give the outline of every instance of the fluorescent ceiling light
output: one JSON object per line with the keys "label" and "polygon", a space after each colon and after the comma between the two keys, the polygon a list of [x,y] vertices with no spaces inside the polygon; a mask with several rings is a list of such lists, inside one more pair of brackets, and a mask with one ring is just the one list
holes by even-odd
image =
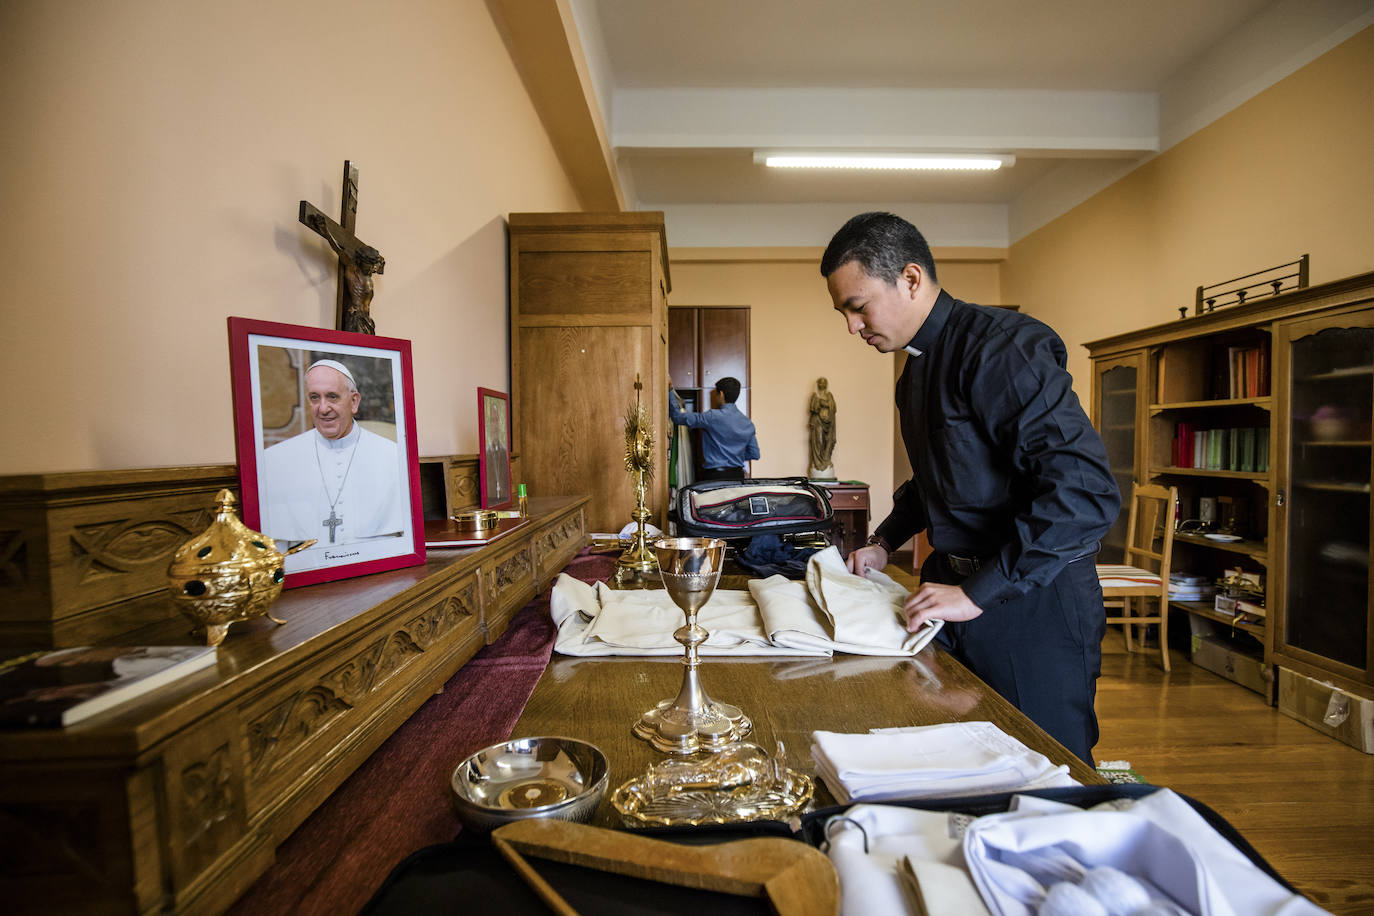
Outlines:
{"label": "fluorescent ceiling light", "polygon": [[861,169],[894,170],[914,169],[919,170],[963,170],[990,171],[1014,164],[1015,158],[1009,155],[990,154],[809,153],[755,152],[755,162],[771,167],[792,168]]}

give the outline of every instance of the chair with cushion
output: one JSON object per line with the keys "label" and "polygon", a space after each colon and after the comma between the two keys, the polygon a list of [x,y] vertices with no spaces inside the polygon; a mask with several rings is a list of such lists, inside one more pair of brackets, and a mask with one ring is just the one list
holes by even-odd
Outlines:
{"label": "chair with cushion", "polygon": [[[1163,669],[1170,671],[1167,634],[1169,578],[1174,532],[1174,510],[1177,494],[1176,488],[1134,483],[1131,494],[1124,564],[1098,564],[1097,571],[1103,594],[1108,624],[1122,624],[1127,652],[1134,652],[1133,630],[1139,626],[1142,647],[1145,626],[1157,624]],[[1154,614],[1147,613],[1147,604],[1155,603]]]}

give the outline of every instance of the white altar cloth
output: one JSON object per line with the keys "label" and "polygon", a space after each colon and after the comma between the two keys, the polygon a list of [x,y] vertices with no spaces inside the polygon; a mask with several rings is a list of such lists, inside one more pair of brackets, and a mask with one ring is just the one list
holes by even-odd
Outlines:
{"label": "white altar cloth", "polygon": [[[904,627],[902,609],[908,591],[885,574],[871,570],[866,578],[850,574],[833,546],[812,556],[805,584],[777,576],[750,581],[748,591],[718,589],[698,614],[698,622],[710,635],[698,650],[702,656],[828,656],[834,653],[906,657],[918,654],[940,629],[938,621],[910,634]],[[590,585],[561,573],[552,590],[551,613],[558,630],[555,651],[572,656],[678,656],[685,650],[671,635],[686,622],[684,615],[663,590],[615,590],[600,582]]]}

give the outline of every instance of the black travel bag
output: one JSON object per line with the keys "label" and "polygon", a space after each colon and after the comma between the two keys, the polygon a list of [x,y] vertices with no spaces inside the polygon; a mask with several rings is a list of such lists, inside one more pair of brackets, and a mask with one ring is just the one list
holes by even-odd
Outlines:
{"label": "black travel bag", "polygon": [[[423,848],[400,863],[361,911],[363,916],[423,916],[427,914],[538,914],[550,911],[520,876],[497,852],[487,836],[462,831],[454,842]],[[752,897],[652,882],[538,858],[530,864],[578,912],[610,916],[709,912],[715,916],[773,913],[763,896]],[[692,844],[710,844],[755,837],[788,837],[819,848],[824,842],[826,825],[832,816],[843,815],[848,806],[836,806],[809,812],[792,822],[762,821],[700,827],[635,828],[636,833]],[[1034,795],[1086,808],[1114,799],[1138,799],[1160,788],[1148,785],[1091,785],[957,798],[884,803],[928,810],[957,812],[974,817],[1007,810],[1014,794]],[[1294,890],[1224,818],[1203,804],[1183,794],[1182,798],[1242,854],[1290,891]]]}
{"label": "black travel bag", "polygon": [[833,511],[826,491],[803,477],[790,478],[750,478],[742,480],[717,480],[700,482],[678,489],[672,513],[679,535],[731,539],[750,538],[762,534],[791,535],[828,532],[833,520]]}
{"label": "black travel bag", "polygon": [[803,578],[809,556],[828,545],[833,513],[827,492],[803,477],[705,481],[678,489],[671,516],[679,536],[723,538],[734,550],[734,558],[741,567],[758,577],[781,575],[793,579]]}

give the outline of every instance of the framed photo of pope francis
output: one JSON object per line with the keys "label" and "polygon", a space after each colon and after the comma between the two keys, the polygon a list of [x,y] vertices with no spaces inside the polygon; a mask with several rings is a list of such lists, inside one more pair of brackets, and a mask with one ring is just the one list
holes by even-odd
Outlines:
{"label": "framed photo of pope francis", "polygon": [[410,341],[233,317],[228,319],[237,452],[244,524],[272,538],[283,552],[313,541],[285,558],[285,587],[289,588],[420,564],[425,559]]}

